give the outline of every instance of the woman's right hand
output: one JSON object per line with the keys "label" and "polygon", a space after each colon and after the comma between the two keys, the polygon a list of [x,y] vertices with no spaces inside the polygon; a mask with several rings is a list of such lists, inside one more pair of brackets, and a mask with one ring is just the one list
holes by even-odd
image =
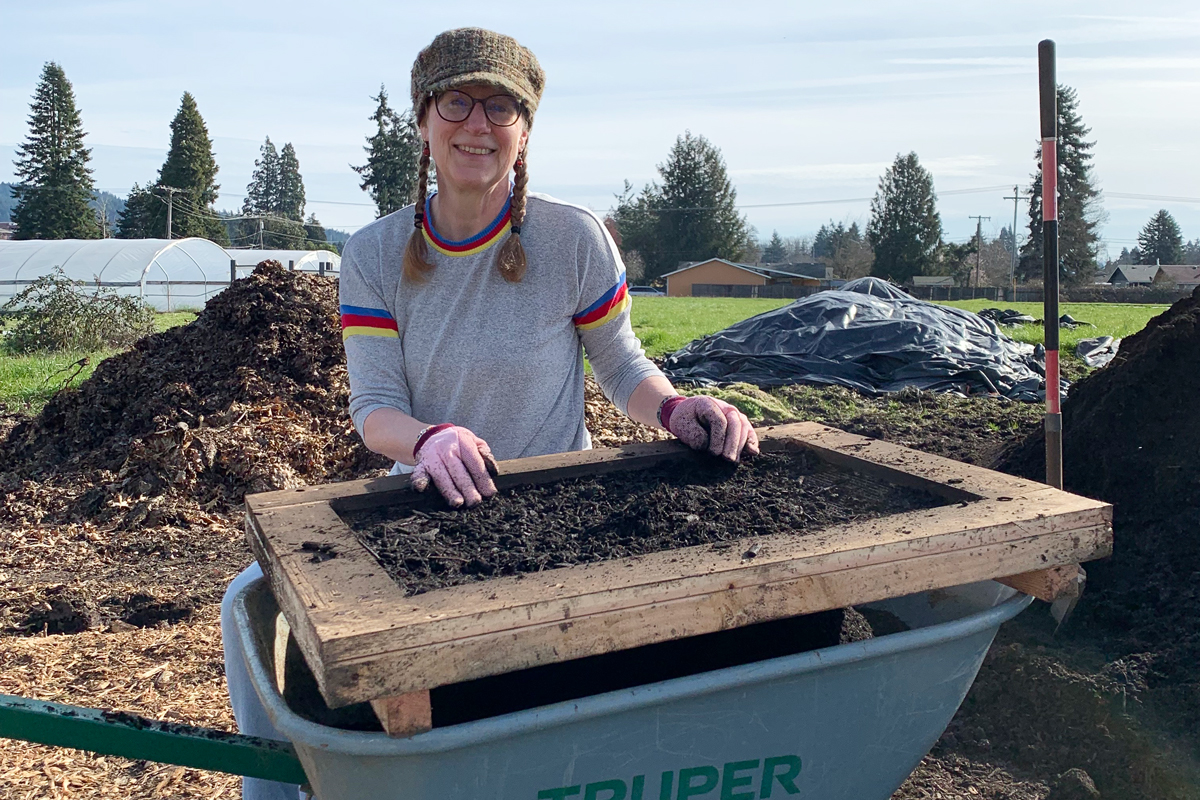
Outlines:
{"label": "woman's right hand", "polygon": [[491,476],[498,474],[496,462],[487,443],[467,428],[445,424],[419,442],[415,451],[416,465],[411,478],[411,486],[418,491],[425,491],[431,480],[451,507],[473,506],[498,493]]}

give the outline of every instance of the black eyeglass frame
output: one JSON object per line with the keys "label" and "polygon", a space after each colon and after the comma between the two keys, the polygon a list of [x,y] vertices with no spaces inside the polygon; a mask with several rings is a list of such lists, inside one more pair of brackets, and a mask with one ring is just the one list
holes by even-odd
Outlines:
{"label": "black eyeglass frame", "polygon": [[[513,95],[501,92],[479,100],[460,90],[450,89],[436,94],[430,93],[429,97],[433,100],[434,107],[439,116],[445,121],[453,123],[460,123],[466,121],[473,113],[475,105],[480,104],[484,105],[484,113],[489,123],[498,127],[511,127],[525,114],[525,104]],[[488,113],[487,101],[498,97],[504,97],[512,99],[516,105],[518,113],[512,121],[506,124],[494,121]],[[440,107],[440,99],[451,93],[451,91],[472,101],[471,107],[462,119],[455,120],[447,118]]]}

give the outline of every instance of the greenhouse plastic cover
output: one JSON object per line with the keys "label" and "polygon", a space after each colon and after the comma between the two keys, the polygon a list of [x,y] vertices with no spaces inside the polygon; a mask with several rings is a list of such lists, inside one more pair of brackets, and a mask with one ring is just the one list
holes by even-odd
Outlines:
{"label": "greenhouse plastic cover", "polygon": [[820,292],[773,311],[764,313],[692,342],[666,358],[663,371],[674,383],[704,385],[746,382],[766,387],[800,383],[840,385],[871,395],[910,387],[963,394],[999,394],[1016,400],[1039,401],[1044,395],[1044,358],[1042,348],[1012,341],[993,322],[969,311],[922,301],[879,279],[865,278],[848,283],[842,289]]}
{"label": "greenhouse plastic cover", "polygon": [[52,274],[60,266],[67,278],[108,287],[122,294],[142,297],[146,302],[161,309],[184,305],[199,306],[208,298],[227,286],[230,275],[230,256],[223,248],[208,240],[196,238],[174,240],[146,239],[44,240],[0,241],[0,302],[20,292],[36,279]]}

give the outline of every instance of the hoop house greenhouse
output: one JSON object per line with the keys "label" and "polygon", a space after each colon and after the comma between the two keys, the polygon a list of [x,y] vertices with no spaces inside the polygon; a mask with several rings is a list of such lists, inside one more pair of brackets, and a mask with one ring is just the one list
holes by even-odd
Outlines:
{"label": "hoop house greenhouse", "polygon": [[248,249],[226,249],[229,255],[236,263],[240,278],[263,260],[276,260],[285,268],[322,274],[335,274],[339,272],[341,257],[336,253],[326,250],[270,250]]}
{"label": "hoop house greenhouse", "polygon": [[266,259],[276,259],[286,267],[324,274],[336,274],[340,258],[329,251],[227,250],[206,239],[186,238],[175,240],[154,239],[42,240],[0,240],[0,305],[40,278],[53,273],[56,267],[61,267],[66,277],[141,298],[154,309],[162,311],[201,307],[212,297],[228,286],[232,278],[243,277],[259,262]]}

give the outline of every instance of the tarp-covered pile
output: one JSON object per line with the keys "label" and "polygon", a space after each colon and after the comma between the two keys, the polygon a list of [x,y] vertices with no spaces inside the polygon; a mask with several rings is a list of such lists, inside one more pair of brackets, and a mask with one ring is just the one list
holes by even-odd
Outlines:
{"label": "tarp-covered pile", "polygon": [[691,343],[667,357],[663,370],[674,383],[706,385],[743,381],[765,387],[801,383],[842,385],[870,395],[909,387],[966,394],[999,394],[1016,400],[1039,401],[1044,395],[1044,360],[1041,349],[1014,341],[1002,334],[994,322],[968,311],[921,301],[878,279],[864,278],[846,284],[841,290],[820,292],[779,309],[753,317]]}

